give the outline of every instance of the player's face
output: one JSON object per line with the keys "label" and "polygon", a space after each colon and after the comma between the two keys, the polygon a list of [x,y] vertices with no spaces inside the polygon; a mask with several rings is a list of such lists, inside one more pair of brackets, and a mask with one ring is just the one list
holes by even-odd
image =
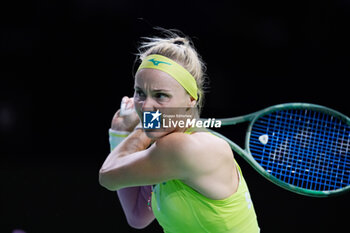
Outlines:
{"label": "player's face", "polygon": [[[135,89],[134,95],[134,99],[135,109],[141,120],[143,111],[157,111],[157,109],[180,108],[193,107],[196,103],[181,85],[173,78],[168,74],[162,71],[154,69],[142,69],[136,73],[134,89]],[[149,137],[156,138],[163,136],[171,132],[162,130],[157,132],[150,132],[147,134]]]}

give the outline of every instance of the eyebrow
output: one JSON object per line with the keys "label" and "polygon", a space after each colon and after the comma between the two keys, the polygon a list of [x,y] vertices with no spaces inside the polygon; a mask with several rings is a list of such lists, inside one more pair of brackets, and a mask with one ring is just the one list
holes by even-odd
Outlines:
{"label": "eyebrow", "polygon": [[151,91],[156,92],[170,92],[170,90],[168,89],[154,89]]}
{"label": "eyebrow", "polygon": [[[153,89],[150,91],[155,92],[169,92],[172,90],[168,89]],[[138,86],[135,86],[134,89],[144,90],[140,87]]]}

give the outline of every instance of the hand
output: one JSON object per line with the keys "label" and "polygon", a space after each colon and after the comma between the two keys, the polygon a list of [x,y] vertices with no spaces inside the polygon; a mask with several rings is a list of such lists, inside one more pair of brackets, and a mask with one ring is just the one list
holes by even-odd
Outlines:
{"label": "hand", "polygon": [[136,126],[140,123],[139,117],[134,109],[134,105],[133,98],[131,98],[124,96],[121,102],[121,107],[115,114],[112,120],[111,128],[114,130],[121,131],[125,131],[132,132]]}

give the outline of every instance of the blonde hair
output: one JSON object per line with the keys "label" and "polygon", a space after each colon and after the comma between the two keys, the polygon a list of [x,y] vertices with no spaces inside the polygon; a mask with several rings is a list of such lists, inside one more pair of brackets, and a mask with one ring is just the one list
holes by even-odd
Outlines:
{"label": "blonde hair", "polygon": [[168,30],[162,29],[163,37],[144,37],[142,42],[138,49],[137,61],[141,63],[144,58],[152,54],[158,54],[166,57],[178,63],[184,67],[188,71],[189,71],[196,81],[198,89],[198,99],[196,105],[200,114],[204,103],[204,94],[206,86],[207,81],[207,77],[205,73],[206,67],[201,57],[197,52],[192,41],[188,37],[184,36],[180,36],[173,30]]}

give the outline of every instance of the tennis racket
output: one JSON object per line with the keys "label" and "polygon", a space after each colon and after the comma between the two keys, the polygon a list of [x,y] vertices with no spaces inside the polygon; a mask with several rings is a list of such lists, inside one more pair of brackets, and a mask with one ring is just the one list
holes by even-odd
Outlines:
{"label": "tennis racket", "polygon": [[245,142],[245,149],[243,149],[226,137],[217,132],[209,130],[214,134],[222,138],[229,143],[230,147],[238,154],[242,157],[262,175],[274,183],[290,191],[309,196],[320,197],[326,197],[340,194],[350,190],[350,118],[332,109],[318,105],[303,103],[288,103],[272,106],[254,113],[238,117],[220,119],[223,126],[236,124],[249,121],[250,123],[247,130]]}

